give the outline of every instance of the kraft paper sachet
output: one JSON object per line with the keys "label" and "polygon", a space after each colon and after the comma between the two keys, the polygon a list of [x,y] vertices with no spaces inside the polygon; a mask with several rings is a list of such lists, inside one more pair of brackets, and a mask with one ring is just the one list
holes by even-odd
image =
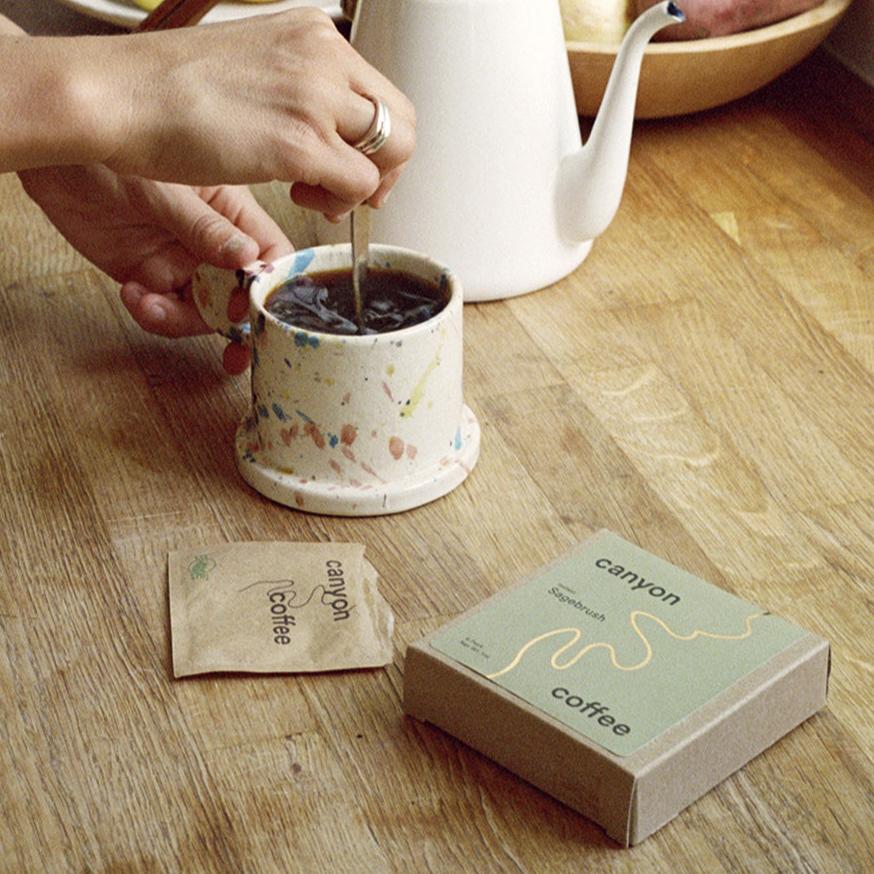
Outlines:
{"label": "kraft paper sachet", "polygon": [[377,667],[391,663],[393,614],[378,590],[376,571],[365,558],[362,544],[324,543],[252,542],[219,545],[172,552],[169,557],[169,588],[174,677],[213,672],[294,673]]}

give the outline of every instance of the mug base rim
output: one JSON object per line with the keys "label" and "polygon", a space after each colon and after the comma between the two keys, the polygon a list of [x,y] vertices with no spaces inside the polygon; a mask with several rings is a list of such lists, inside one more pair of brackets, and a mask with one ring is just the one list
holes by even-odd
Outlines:
{"label": "mug base rim", "polygon": [[475,466],[479,456],[481,434],[478,420],[469,407],[463,405],[459,431],[460,439],[445,457],[427,468],[395,481],[355,486],[331,480],[307,479],[296,473],[281,471],[260,462],[246,447],[249,441],[246,416],[241,422],[236,432],[235,451],[237,467],[243,479],[258,492],[273,501],[295,510],[313,514],[354,517],[388,515],[416,508],[448,494],[464,481]]}

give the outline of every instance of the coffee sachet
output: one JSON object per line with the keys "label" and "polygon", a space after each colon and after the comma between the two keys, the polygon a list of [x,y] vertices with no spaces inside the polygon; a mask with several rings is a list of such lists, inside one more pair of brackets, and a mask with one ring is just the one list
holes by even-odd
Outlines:
{"label": "coffee sachet", "polygon": [[169,555],[169,590],[174,677],[214,672],[292,673],[376,667],[391,663],[393,614],[378,590],[376,569],[364,558],[364,547],[358,544],[326,543],[252,542],[227,544],[176,551]]}

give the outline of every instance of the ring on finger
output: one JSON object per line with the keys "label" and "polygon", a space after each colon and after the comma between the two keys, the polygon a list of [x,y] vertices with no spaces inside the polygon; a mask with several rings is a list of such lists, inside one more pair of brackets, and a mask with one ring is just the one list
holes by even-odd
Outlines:
{"label": "ring on finger", "polygon": [[368,156],[375,153],[384,146],[391,133],[391,116],[387,105],[380,99],[367,95],[363,95],[373,103],[375,109],[373,119],[368,129],[358,141],[352,144],[355,149]]}

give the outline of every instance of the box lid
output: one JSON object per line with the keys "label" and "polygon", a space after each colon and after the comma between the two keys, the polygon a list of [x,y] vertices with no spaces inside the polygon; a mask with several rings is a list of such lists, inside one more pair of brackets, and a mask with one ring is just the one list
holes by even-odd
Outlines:
{"label": "box lid", "polygon": [[606,532],[599,532],[574,550],[409,647],[405,677],[405,706],[410,714],[434,722],[602,824],[612,836],[627,844],[640,840],[816,710],[825,702],[829,652],[827,642],[683,571]]}

